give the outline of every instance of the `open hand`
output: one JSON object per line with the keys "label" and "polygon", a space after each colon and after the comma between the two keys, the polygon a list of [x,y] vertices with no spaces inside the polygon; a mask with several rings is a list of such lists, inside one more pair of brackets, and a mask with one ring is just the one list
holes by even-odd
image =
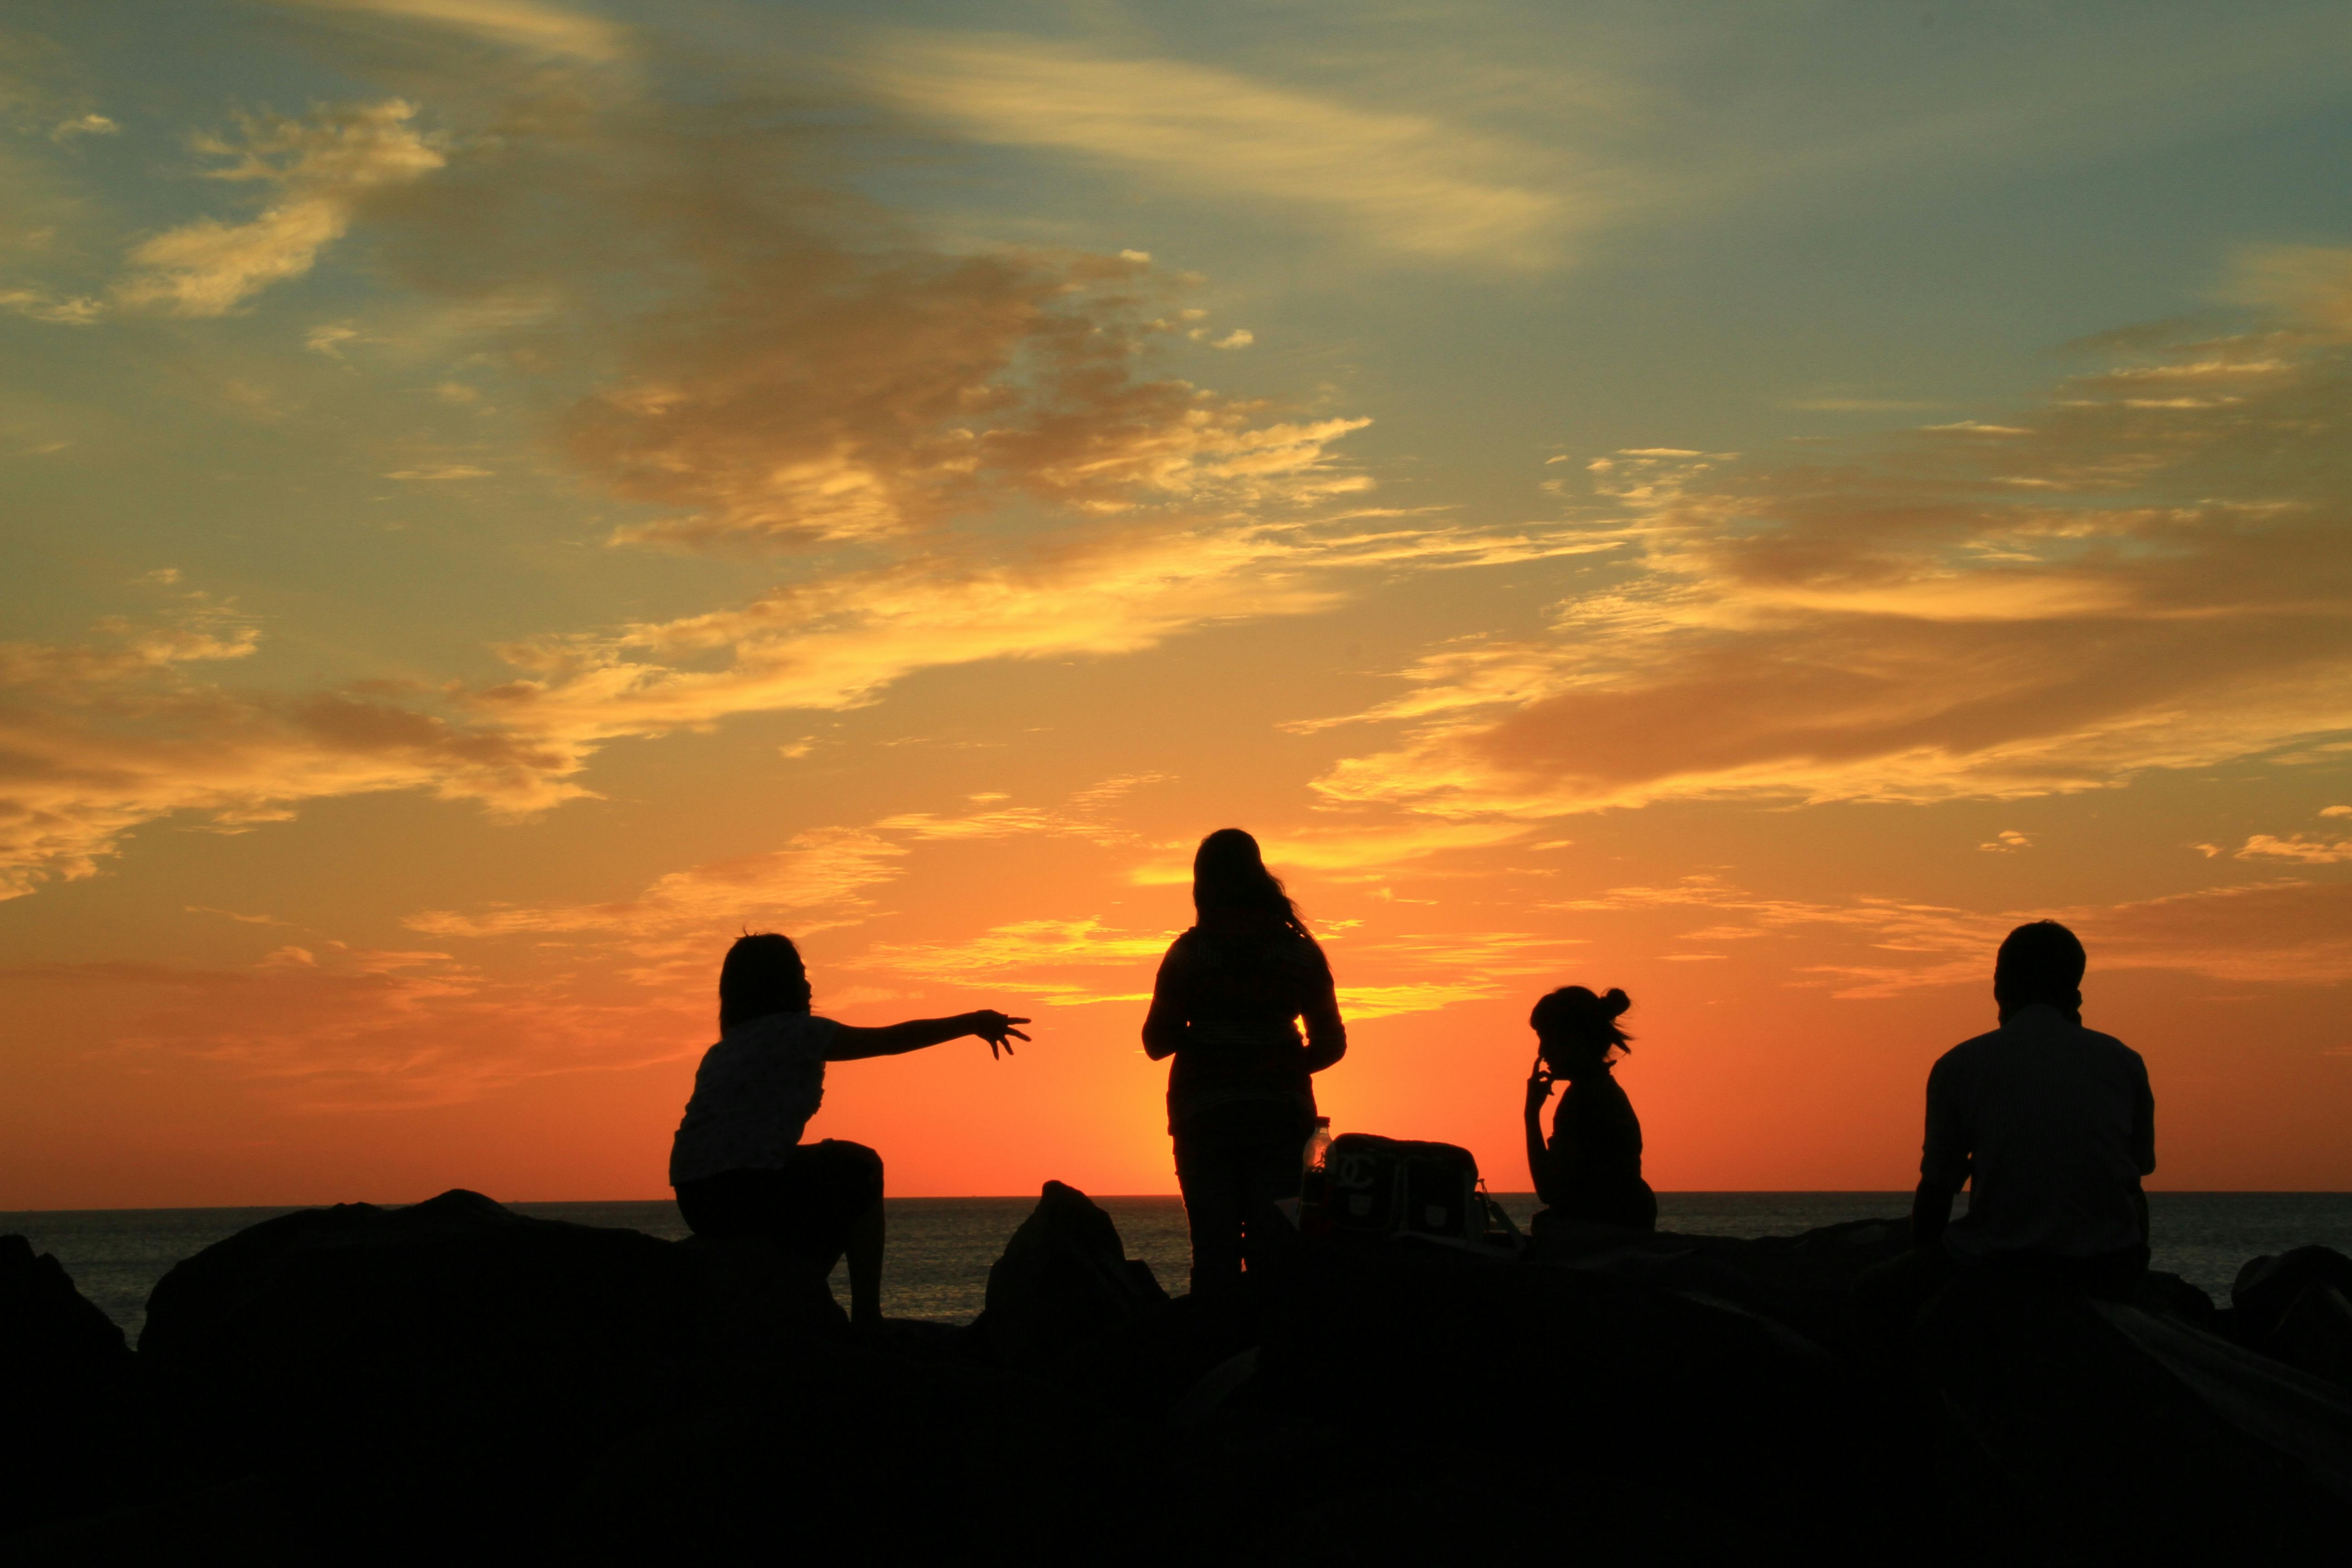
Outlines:
{"label": "open hand", "polygon": [[1001,1053],[1008,1056],[1013,1054],[1011,1040],[1016,1038],[1027,1043],[1030,1037],[1014,1026],[1030,1022],[1026,1017],[1011,1016],[993,1010],[981,1010],[969,1016],[971,1024],[970,1033],[987,1040],[991,1047],[992,1060]]}

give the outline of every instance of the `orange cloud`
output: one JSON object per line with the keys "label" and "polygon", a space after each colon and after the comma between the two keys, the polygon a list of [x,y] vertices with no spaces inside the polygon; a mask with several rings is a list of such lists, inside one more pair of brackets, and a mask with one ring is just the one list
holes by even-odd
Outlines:
{"label": "orange cloud", "polygon": [[2324,840],[2295,835],[2284,838],[2263,834],[2251,836],[2234,856],[2241,859],[2272,858],[2317,865],[2352,861],[2352,839]]}
{"label": "orange cloud", "polygon": [[2089,950],[2094,973],[2102,969],[2165,969],[2223,979],[2322,986],[2352,979],[2352,885],[2278,881],[2115,904],[1980,911],[1867,897],[1835,906],[1756,895],[1709,876],[1696,876],[1668,887],[1631,887],[1544,907],[1567,911],[1610,911],[1646,908],[1696,907],[1739,912],[1751,925],[1688,934],[1707,940],[1803,928],[1845,929],[1875,952],[1915,955],[1907,965],[1872,962],[1807,966],[1841,997],[1881,996],[1927,986],[1990,984],[1993,956],[2001,939],[2019,923],[2049,917],[2074,928]]}
{"label": "orange cloud", "polygon": [[[18,649],[0,717],[24,761],[0,779],[0,867],[19,892],[47,874],[84,875],[141,823],[189,813],[226,832],[288,816],[305,799],[410,787],[520,816],[589,793],[578,775],[604,743],[774,710],[866,705],[910,672],[963,662],[1134,652],[1204,625],[1329,609],[1360,580],[1609,548],[1572,527],[1475,528],[1349,501],[1369,483],[1332,455],[1361,419],[1223,397],[1173,374],[1199,313],[1144,256],[931,247],[842,189],[814,133],[761,102],[691,112],[649,100],[635,73],[603,69],[642,40],[522,1],[351,0],[370,26],[466,30],[540,58],[528,69],[485,61],[433,76],[434,134],[405,99],[246,123],[217,176],[270,186],[278,201],[248,225],[192,224],[142,246],[117,298],[182,313],[223,313],[304,270],[363,217],[383,275],[411,287],[397,321],[359,313],[308,331],[312,345],[428,344],[537,384],[555,416],[550,437],[579,479],[642,513],[616,525],[617,542],[801,552],[780,586],[703,615],[524,637],[500,647],[520,678],[483,686],[362,685],[317,692],[243,692],[191,673],[199,647],[67,676],[72,651]],[[404,483],[479,479],[488,463],[381,466]],[[1018,826],[975,818],[943,833]]]}
{"label": "orange cloud", "polygon": [[393,789],[425,788],[446,798],[473,798],[507,811],[530,811],[585,792],[564,780],[579,757],[507,732],[466,724],[356,690],[282,696],[236,691],[196,673],[204,665],[245,658],[257,646],[255,630],[212,616],[191,625],[143,628],[110,622],[107,644],[0,644],[0,898],[24,894],[52,876],[88,877],[131,827],[178,812],[202,813],[212,831],[232,831],[289,816],[286,803]]}
{"label": "orange cloud", "polygon": [[475,938],[529,933],[604,933],[620,937],[654,936],[679,930],[767,920],[781,913],[858,903],[862,889],[893,879],[905,849],[871,833],[851,828],[827,828],[798,834],[783,850],[730,858],[665,875],[634,899],[583,905],[529,907],[495,906],[473,915],[431,910],[406,918],[403,924],[427,934]]}
{"label": "orange cloud", "polygon": [[495,982],[441,952],[385,951],[318,940],[307,946],[285,945],[247,967],[205,968],[134,962],[24,964],[0,969],[0,979],[17,988],[88,994],[89,1005],[116,1014],[102,1049],[126,1066],[156,1053],[198,1058],[306,1111],[445,1104],[475,1098],[490,1088],[547,1074],[613,1068],[677,1054],[646,1022],[644,1005],[625,1013],[510,983]]}
{"label": "orange cloud", "polygon": [[[2024,423],[1946,426],[1882,438],[1842,466],[1801,466],[1694,453],[1623,453],[1593,465],[1598,521],[1640,553],[1620,575],[1556,607],[1545,639],[1465,639],[1434,648],[1404,674],[1407,691],[1354,718],[1405,725],[1397,745],[1341,763],[1317,787],[1335,801],[1394,803],[1444,816],[1534,817],[1676,797],[1912,800],[2017,796],[2110,786],[2143,768],[2198,766],[2287,747],[2352,726],[2352,574],[2336,521],[2352,496],[2352,405],[2344,395],[2352,321],[2316,305],[2239,336],[2158,344],[2139,363],[2071,379]],[[2202,388],[2195,399],[2140,395],[2156,383]],[[2352,286],[2352,254],[2334,254],[2338,289]]]}

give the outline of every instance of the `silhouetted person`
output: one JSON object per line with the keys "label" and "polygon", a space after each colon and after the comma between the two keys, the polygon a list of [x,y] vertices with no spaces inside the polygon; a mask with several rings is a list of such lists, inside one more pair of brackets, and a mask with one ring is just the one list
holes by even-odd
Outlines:
{"label": "silhouetted person", "polygon": [[705,1053],[672,1150],[669,1173],[682,1216],[698,1237],[763,1237],[825,1273],[847,1255],[854,1326],[870,1328],[880,1324],[879,1284],[884,1239],[882,1159],[872,1148],[845,1141],[799,1142],[807,1123],[821,1106],[825,1063],[903,1054],[971,1035],[988,1040],[993,1056],[1026,1036],[1013,1026],[1029,1021],[986,1009],[949,1018],[912,1020],[883,1027],[849,1026],[811,1014],[812,992],[802,958],[791,940],[775,932],[744,935],[729,950],[719,980],[720,1039]]}
{"label": "silhouetted person", "polygon": [[1203,838],[1193,863],[1196,923],[1171,944],[1160,966],[1141,1038],[1153,1060],[1173,1057],[1168,1089],[1169,1126],[1191,1230],[1193,1290],[1212,1290],[1238,1282],[1246,1258],[1251,1270],[1266,1268],[1287,1226],[1274,1205],[1300,1193],[1304,1146],[1314,1127],[1315,1101],[1310,1075],[1341,1060],[1347,1043],[1329,964],[1250,834],[1228,827]]}
{"label": "silhouetted person", "polygon": [[[1612,1072],[1615,1051],[1629,1050],[1628,1037],[1615,1021],[1631,1005],[1622,989],[1599,996],[1584,986],[1567,986],[1539,999],[1528,1019],[1538,1038],[1536,1062],[1528,1081],[1524,1120],[1529,1169],[1538,1194],[1550,1214],[1587,1223],[1648,1231],[1655,1229],[1656,1198],[1641,1174],[1642,1134],[1637,1116]],[[1566,1082],[1548,1146],[1541,1131],[1540,1114],[1555,1082]]]}
{"label": "silhouetted person", "polygon": [[[2001,1027],[1955,1047],[1937,1062],[1928,1079],[1922,1174],[1913,1212],[1914,1240],[1963,1268],[1984,1268],[2108,1297],[2128,1296],[2145,1271],[2148,1255],[2147,1207],[2141,1179],[2155,1169],[2152,1096],[2143,1058],[2118,1040],[2081,1026],[2081,984],[2087,963],[2080,942],[2063,925],[2043,920],[2015,929],[1999,949],[1993,987]],[[1952,1197],[1965,1183],[1971,1187],[1968,1214],[1951,1222]]]}

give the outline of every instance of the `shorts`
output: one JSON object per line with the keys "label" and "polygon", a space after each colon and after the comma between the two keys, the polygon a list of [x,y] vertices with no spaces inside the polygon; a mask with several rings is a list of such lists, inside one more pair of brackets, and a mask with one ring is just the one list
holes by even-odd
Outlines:
{"label": "shorts", "polygon": [[787,1251],[834,1258],[845,1251],[852,1225],[882,1200],[884,1170],[880,1155],[866,1146],[843,1140],[798,1145],[781,1167],[734,1170],[680,1184],[674,1190],[681,1215],[696,1236],[714,1237],[765,1237]]}

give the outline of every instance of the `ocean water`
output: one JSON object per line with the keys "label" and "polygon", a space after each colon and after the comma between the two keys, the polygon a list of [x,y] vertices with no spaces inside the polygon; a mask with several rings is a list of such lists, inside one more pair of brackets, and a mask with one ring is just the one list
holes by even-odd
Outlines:
{"label": "ocean water", "polygon": [[[136,1341],[149,1292],[175,1261],[288,1208],[0,1212],[0,1234],[23,1233],[37,1251],[56,1255],[80,1289]],[[2352,1194],[2151,1194],[2154,1267],[2179,1274],[2224,1302],[2238,1270],[2250,1258],[2316,1243],[2352,1254]],[[888,1199],[884,1308],[890,1316],[967,1322],[982,1306],[988,1269],[1035,1199],[1012,1197]],[[1661,1193],[1661,1229],[1746,1237],[1791,1234],[1843,1221],[1907,1214],[1910,1194],[1899,1193]],[[1117,1224],[1129,1256],[1144,1258],[1171,1293],[1184,1289],[1191,1261],[1182,1205],[1175,1196],[1097,1197]],[[585,1224],[634,1228],[670,1240],[688,1234],[673,1203],[661,1202],[515,1204],[519,1212]],[[1532,1194],[1501,1194],[1498,1201],[1523,1226],[1538,1205]],[[845,1300],[845,1285],[837,1270],[834,1289]]]}

